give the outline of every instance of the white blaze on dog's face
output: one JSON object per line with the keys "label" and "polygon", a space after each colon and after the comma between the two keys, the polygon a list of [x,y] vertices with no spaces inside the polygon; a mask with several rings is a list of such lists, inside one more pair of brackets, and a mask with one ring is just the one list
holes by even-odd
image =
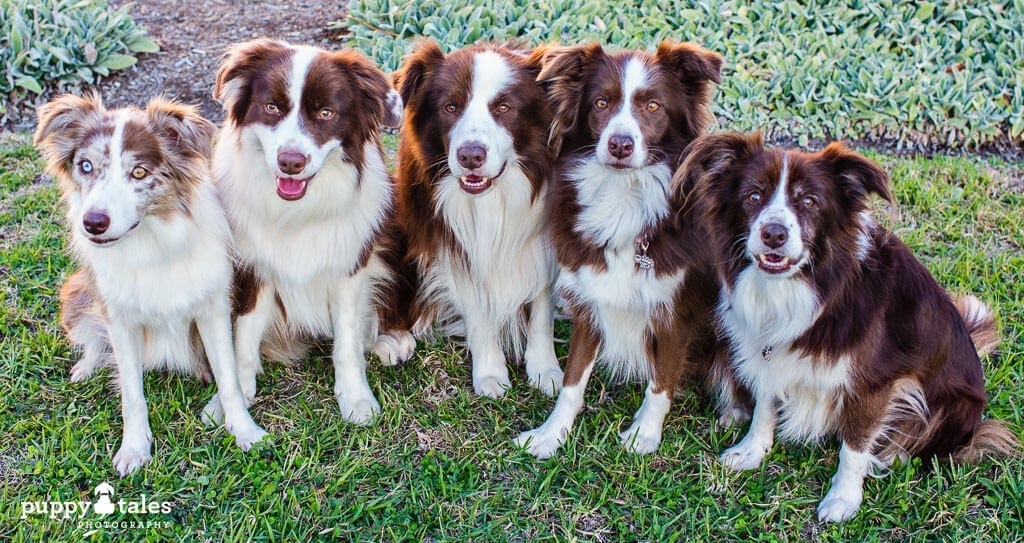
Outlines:
{"label": "white blaze on dog's face", "polygon": [[259,40],[238,45],[229,54],[218,74],[214,97],[222,101],[231,123],[240,128],[244,137],[254,137],[261,148],[277,194],[282,199],[291,201],[303,198],[324,164],[331,159],[363,166],[364,143],[376,137],[380,125],[397,126],[402,110],[401,100],[378,69],[363,56],[353,51],[328,52],[317,48],[290,45],[268,40]]}
{"label": "white blaze on dog's face", "polygon": [[74,230],[94,245],[109,246],[125,238],[149,217],[160,219],[184,212],[195,185],[208,178],[206,166],[214,126],[196,114],[195,109],[159,99],[152,100],[145,111],[132,108],[107,111],[97,97],[81,98],[65,95],[40,108],[40,121],[35,140],[48,160],[48,170],[59,178],[63,196],[68,205],[68,221]]}
{"label": "white blaze on dog's face", "polygon": [[[660,104],[650,96],[648,69],[639,58],[630,58],[623,67],[618,90],[606,91],[594,101],[593,110],[594,123],[599,129],[599,136],[596,150],[598,160],[603,164],[619,169],[640,168],[647,164],[648,144],[646,137],[650,131],[642,128],[641,123],[651,123],[654,119],[648,118],[660,109]],[[647,114],[644,119],[639,115],[641,111]]]}
{"label": "white blaze on dog's face", "polygon": [[800,198],[804,207],[813,207],[815,198],[810,195],[800,195],[799,187],[794,187],[791,179],[788,156],[783,155],[781,171],[774,185],[752,187],[746,192],[744,205],[753,209],[763,206],[754,216],[747,239],[748,253],[762,272],[781,277],[789,277],[796,273],[807,259],[808,255],[803,238],[803,233],[797,211],[793,205],[793,198]]}
{"label": "white blaze on dog's face", "polygon": [[451,172],[459,179],[463,189],[468,193],[475,194],[485,191],[495,179],[501,176],[510,161],[516,161],[512,135],[494,116],[509,113],[511,106],[503,95],[515,80],[515,74],[502,56],[492,51],[481,51],[472,56],[472,80],[465,106],[453,101],[444,105],[447,113],[461,113],[451,130],[448,154],[448,165]]}

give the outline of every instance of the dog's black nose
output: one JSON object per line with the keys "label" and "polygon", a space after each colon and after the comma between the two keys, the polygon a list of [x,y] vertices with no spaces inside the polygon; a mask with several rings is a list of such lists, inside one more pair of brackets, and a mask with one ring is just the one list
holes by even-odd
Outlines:
{"label": "dog's black nose", "polygon": [[764,244],[770,248],[776,249],[782,246],[787,242],[788,234],[786,227],[784,225],[777,223],[770,223],[763,226],[761,230],[761,239]]}
{"label": "dog's black nose", "polygon": [[109,228],[110,222],[110,218],[105,212],[90,210],[83,216],[83,224],[86,231],[91,234],[96,235],[103,234]]}
{"label": "dog's black nose", "polygon": [[457,158],[459,163],[463,168],[471,170],[476,169],[482,166],[486,160],[487,152],[484,146],[477,142],[470,142],[460,146],[457,150]]}
{"label": "dog's black nose", "polygon": [[608,141],[608,149],[611,155],[620,159],[624,159],[628,157],[632,154],[634,147],[634,142],[633,138],[627,135],[612,135]]}
{"label": "dog's black nose", "polygon": [[292,151],[283,151],[278,153],[277,159],[280,170],[284,173],[290,175],[300,174],[306,166],[306,158],[304,154]]}

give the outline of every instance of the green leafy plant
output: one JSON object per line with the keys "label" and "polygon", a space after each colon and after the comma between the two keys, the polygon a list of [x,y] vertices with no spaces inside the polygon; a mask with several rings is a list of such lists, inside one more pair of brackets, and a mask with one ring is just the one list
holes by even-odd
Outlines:
{"label": "green leafy plant", "polygon": [[[98,78],[133,65],[136,61],[136,53],[156,52],[159,46],[127,15],[133,4],[126,4],[115,10],[110,8],[105,0],[0,0],[0,66],[4,67],[0,80],[0,98],[6,101],[28,93],[41,94],[47,89],[62,90],[76,83],[95,83]],[[5,112],[4,104],[0,102],[0,115]]]}
{"label": "green leafy plant", "polygon": [[349,43],[375,58],[385,69],[396,69],[414,41],[421,36],[436,39],[449,50],[483,40],[519,39],[528,44],[554,42],[572,44],[595,39],[615,48],[652,48],[663,38],[694,41],[722,54],[727,63],[715,110],[723,128],[743,130],[761,129],[771,136],[805,144],[811,139],[855,138],[913,149],[974,148],[984,145],[1015,145],[1024,140],[1024,0],[1011,0],[1003,3],[863,1],[823,2],[743,2],[730,0],[642,2],[587,2],[583,0],[554,0],[543,2],[477,1],[467,5],[440,0],[356,0],[351,3],[346,20],[334,24],[348,31]]}

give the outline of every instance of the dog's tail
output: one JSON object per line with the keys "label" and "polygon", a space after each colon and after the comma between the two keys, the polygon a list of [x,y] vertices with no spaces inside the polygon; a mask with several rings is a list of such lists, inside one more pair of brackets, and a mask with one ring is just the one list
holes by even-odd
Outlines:
{"label": "dog's tail", "polygon": [[984,356],[994,350],[1000,341],[994,318],[989,309],[983,302],[971,295],[964,295],[954,299],[954,303],[965,324],[979,356]]}
{"label": "dog's tail", "polygon": [[969,442],[954,453],[951,458],[956,462],[975,463],[987,456],[1006,457],[1018,456],[1020,452],[1020,444],[1016,434],[1007,427],[1003,421],[989,419],[981,421],[976,428]]}

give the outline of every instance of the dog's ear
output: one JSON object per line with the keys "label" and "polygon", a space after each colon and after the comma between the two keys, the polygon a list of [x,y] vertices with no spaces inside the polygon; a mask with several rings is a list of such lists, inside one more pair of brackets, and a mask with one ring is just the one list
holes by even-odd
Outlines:
{"label": "dog's ear", "polygon": [[359,95],[361,107],[373,118],[369,126],[378,127],[382,126],[393,128],[400,126],[402,115],[402,100],[389,81],[386,75],[362,53],[354,50],[345,50],[332,53],[332,59],[345,74],[352,78],[355,88]]}
{"label": "dog's ear", "polygon": [[212,141],[215,130],[214,124],[200,115],[195,106],[185,105],[159,97],[150,100],[146,108],[146,115],[150,124],[165,143],[179,155],[188,159],[209,159],[212,152]]}
{"label": "dog's ear", "polygon": [[559,48],[556,44],[550,44],[548,45],[541,45],[529,50],[523,52],[523,55],[530,70],[533,75],[534,79],[538,79],[540,74],[544,67],[546,60],[552,52]]}
{"label": "dog's ear", "polygon": [[679,43],[664,39],[659,45],[654,57],[655,62],[666,69],[682,86],[683,92],[679,103],[665,104],[671,107],[681,107],[684,114],[681,118],[684,124],[681,128],[688,137],[695,137],[703,133],[708,126],[712,124],[714,118],[710,108],[712,100],[713,86],[721,81],[721,74],[723,60],[721,56],[696,44],[687,42]]}
{"label": "dog's ear", "polygon": [[236,124],[242,120],[250,105],[252,80],[260,72],[266,70],[278,59],[284,60],[290,53],[288,46],[282,42],[268,39],[258,39],[237,44],[231,47],[224,56],[216,76],[213,94],[213,98],[222,103],[229,119]]}
{"label": "dog's ear", "polygon": [[873,193],[890,203],[894,203],[894,198],[891,192],[888,174],[876,163],[857,153],[850,151],[842,142],[834,142],[821,151],[820,155],[826,162],[830,170],[838,180],[845,196],[866,205],[868,195]]}
{"label": "dog's ear", "polygon": [[435,68],[444,61],[445,56],[438,43],[433,40],[427,39],[419,42],[405,60],[402,67],[392,75],[393,83],[403,103],[409,104],[419,88]]}
{"label": "dog's ear", "polygon": [[749,135],[735,132],[729,132],[702,136],[694,140],[683,152],[684,160],[675,173],[671,183],[671,191],[684,201],[705,200],[715,189],[724,188],[723,175],[764,147],[763,138],[759,131]]}
{"label": "dog's ear", "polygon": [[542,58],[542,68],[537,79],[545,90],[554,113],[554,118],[549,135],[549,146],[558,149],[565,134],[576,129],[580,121],[587,81],[586,77],[589,68],[606,55],[599,43],[592,43],[573,47],[553,47],[546,50]]}
{"label": "dog's ear", "polygon": [[94,92],[82,97],[66,94],[58,97],[39,108],[37,112],[38,122],[33,141],[47,161],[47,168],[54,174],[65,176],[69,173],[70,163],[80,143],[87,120],[105,111],[100,95]]}

